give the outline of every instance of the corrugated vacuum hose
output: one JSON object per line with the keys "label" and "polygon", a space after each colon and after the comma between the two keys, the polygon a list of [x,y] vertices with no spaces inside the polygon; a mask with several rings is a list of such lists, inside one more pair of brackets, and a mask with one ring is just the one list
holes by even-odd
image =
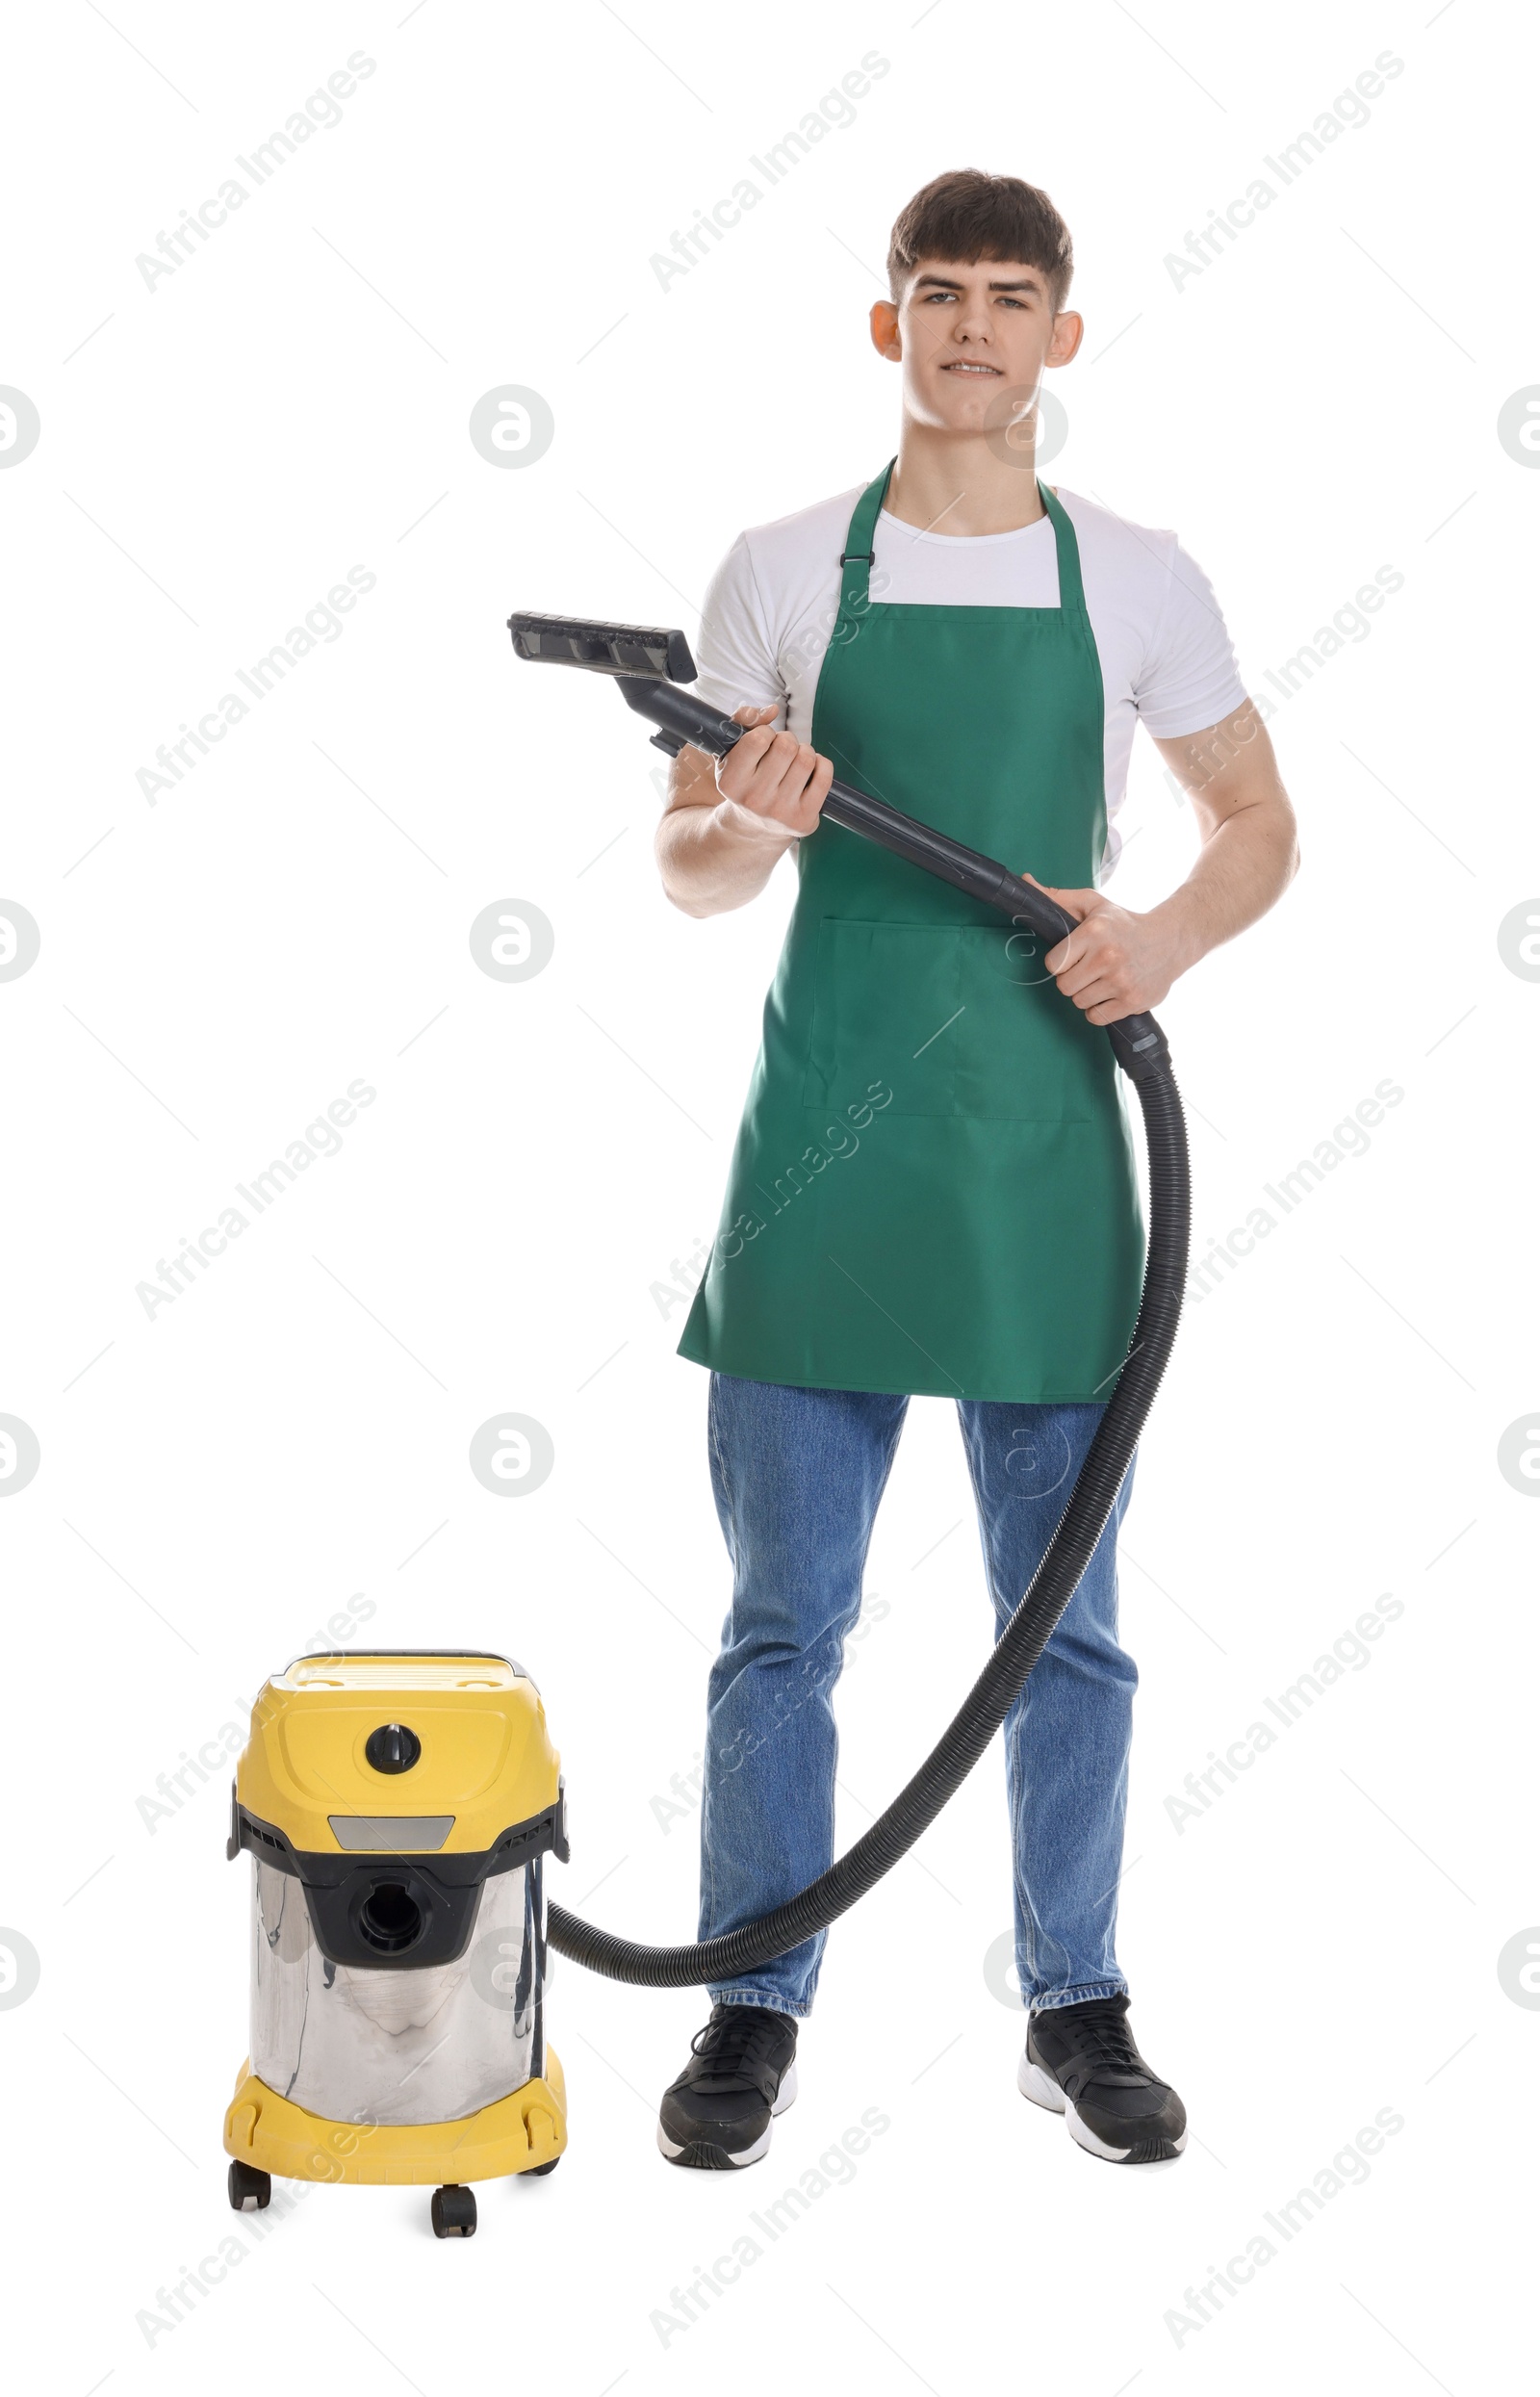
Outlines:
{"label": "corrugated vacuum hose", "polygon": [[[591,1925],[554,1902],[549,1906],[548,1942],[557,1952],[608,1977],[640,1986],[683,1987],[734,1978],[793,1948],[849,1910],[894,1867],[931,1825],[985,1751],[1020,1692],[1076,1590],[1111,1513],[1174,1343],[1187,1270],[1191,1209],[1190,1163],[1184,1117],[1165,1038],[1151,1016],[1142,1014],[1106,1027],[1118,1062],[1134,1084],[1142,1113],[1148,1165],[1149,1221],[1141,1303],[1125,1362],[1043,1559],[961,1708],[911,1779],[857,1843],[813,1883],[763,1917],[710,1941],[667,1947],[645,1945]],[[659,727],[654,743],[675,754],[686,743],[720,757],[743,730],[677,686],[695,678],[687,645],[679,631],[518,613],[508,621],[519,657],[616,675],[628,705]],[[1055,943],[1072,928],[1072,920],[1045,893],[993,862],[836,779],[824,808],[825,817],[880,843]]]}

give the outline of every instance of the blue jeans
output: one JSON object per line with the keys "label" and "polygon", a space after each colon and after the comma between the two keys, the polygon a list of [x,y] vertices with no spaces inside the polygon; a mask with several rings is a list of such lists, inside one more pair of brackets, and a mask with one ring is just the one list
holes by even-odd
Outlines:
{"label": "blue jeans", "polygon": [[[902,1396],[813,1390],[712,1374],[708,1420],[713,1492],[733,1569],[733,1599],[709,1682],[702,1829],[701,1939],[730,1931],[789,1898],[833,1862],[837,1740],[833,1705],[846,1634],[859,1617],[866,1549],[910,1403]],[[1049,2008],[1124,1992],[1114,1946],[1136,1668],[1116,1640],[1116,1538],[1132,1486],[1131,1463],[1115,1509],[1075,1595],[1005,1723],[1007,1776],[1013,1836],[1016,1969],[1025,2001]],[[962,1402],[958,1405],[998,1633],[1032,1579],[1104,1410],[1102,1405]],[[823,1932],[767,1965],[710,1990],[715,1999],[808,2014],[827,1935]],[[939,1734],[941,1712],[922,1737]]]}

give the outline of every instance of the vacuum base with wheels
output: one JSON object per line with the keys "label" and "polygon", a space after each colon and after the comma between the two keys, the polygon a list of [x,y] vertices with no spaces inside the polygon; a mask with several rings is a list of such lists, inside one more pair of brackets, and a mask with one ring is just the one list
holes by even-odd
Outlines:
{"label": "vacuum base with wheels", "polygon": [[553,2170],[567,2145],[566,2098],[562,2065],[548,2045],[545,2074],[459,2121],[419,2125],[375,2125],[328,2121],[279,2096],[243,2065],[235,2095],[225,2116],[223,2145],[232,2161],[229,2177],[229,2202],[237,2211],[266,2207],[273,2177],[310,2181],[434,2187],[432,2218],[436,2236],[470,2236],[475,2229],[475,2200],[468,2183],[526,2174],[541,2176]]}

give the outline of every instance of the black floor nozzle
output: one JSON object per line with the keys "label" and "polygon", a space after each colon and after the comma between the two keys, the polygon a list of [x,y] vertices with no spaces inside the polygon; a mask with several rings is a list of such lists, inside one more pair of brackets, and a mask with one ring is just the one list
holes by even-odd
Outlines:
{"label": "black floor nozzle", "polygon": [[677,630],[634,626],[518,611],[507,620],[516,654],[526,661],[558,663],[618,677],[648,677],[677,683],[694,682],[698,673],[684,634]]}

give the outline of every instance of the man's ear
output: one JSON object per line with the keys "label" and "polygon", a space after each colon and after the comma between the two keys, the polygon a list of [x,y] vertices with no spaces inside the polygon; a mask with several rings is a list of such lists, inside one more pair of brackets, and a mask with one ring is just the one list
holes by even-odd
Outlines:
{"label": "man's ear", "polygon": [[1084,332],[1084,320],[1078,313],[1065,311],[1055,317],[1045,363],[1057,367],[1069,363],[1080,348]]}
{"label": "man's ear", "polygon": [[882,356],[896,363],[902,359],[902,347],[899,329],[899,312],[897,304],[886,298],[873,304],[870,314],[870,335],[874,347]]}

